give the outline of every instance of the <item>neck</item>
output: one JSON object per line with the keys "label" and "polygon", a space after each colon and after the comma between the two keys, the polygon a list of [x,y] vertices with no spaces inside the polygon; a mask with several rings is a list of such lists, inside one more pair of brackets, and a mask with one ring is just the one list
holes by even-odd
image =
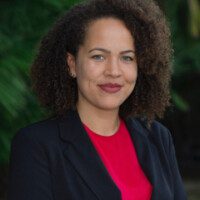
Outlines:
{"label": "neck", "polygon": [[77,110],[80,118],[82,122],[83,123],[91,129],[91,130],[100,135],[106,136],[110,136],[112,135],[118,130],[120,122],[119,116],[118,111],[119,113],[119,109],[111,110],[104,110],[96,108],[89,109],[78,104],[77,105]]}

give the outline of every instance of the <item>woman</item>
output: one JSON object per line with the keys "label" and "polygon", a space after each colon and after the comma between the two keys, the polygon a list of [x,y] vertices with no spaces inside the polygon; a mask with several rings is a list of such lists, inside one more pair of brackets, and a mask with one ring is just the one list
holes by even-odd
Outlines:
{"label": "woman", "polygon": [[169,104],[170,59],[171,54],[169,29],[166,24],[165,19],[158,7],[153,1],[135,0],[91,0],[73,7],[59,20],[42,40],[39,53],[34,62],[32,68],[33,87],[37,94],[41,103],[49,109],[55,116],[43,121],[28,126],[22,129],[17,133],[12,142],[10,169],[10,179],[8,200],[93,200],[97,199],[106,200],[182,200],[186,199],[184,188],[178,168],[172,139],[168,130],[162,125],[155,121],[155,117],[162,117],[165,109]]}

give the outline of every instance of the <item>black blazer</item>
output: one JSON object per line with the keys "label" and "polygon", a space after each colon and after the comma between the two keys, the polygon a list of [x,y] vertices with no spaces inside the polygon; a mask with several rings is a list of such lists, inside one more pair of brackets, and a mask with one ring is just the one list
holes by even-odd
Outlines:
{"label": "black blazer", "polygon": [[[107,171],[98,154],[86,133],[77,112],[71,110],[62,118],[55,118],[36,123],[20,130],[15,136],[12,141],[10,163],[10,174],[9,181],[8,200],[121,200],[120,191],[113,181],[111,177]],[[172,139],[168,130],[158,122],[153,122],[150,132],[141,120],[129,118],[125,122],[135,146],[139,162],[144,172],[153,186],[152,200],[186,200],[186,195],[178,168]]]}

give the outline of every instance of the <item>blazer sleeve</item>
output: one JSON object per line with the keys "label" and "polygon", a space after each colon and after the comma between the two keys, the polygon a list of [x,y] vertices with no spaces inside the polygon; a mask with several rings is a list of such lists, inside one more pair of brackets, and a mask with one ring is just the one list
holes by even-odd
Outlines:
{"label": "blazer sleeve", "polygon": [[175,149],[172,137],[170,132],[168,130],[169,138],[169,148],[168,146],[169,152],[169,159],[171,167],[172,174],[174,187],[174,199],[177,200],[175,199],[187,200],[187,197],[183,183],[182,178],[180,174],[178,164],[177,162]]}
{"label": "blazer sleeve", "polygon": [[53,200],[52,188],[51,184],[50,173],[48,165],[48,160],[43,149],[41,144],[33,137],[30,135],[28,130],[23,129],[17,133],[13,139],[11,145],[10,163],[10,167],[8,191],[8,200]]}

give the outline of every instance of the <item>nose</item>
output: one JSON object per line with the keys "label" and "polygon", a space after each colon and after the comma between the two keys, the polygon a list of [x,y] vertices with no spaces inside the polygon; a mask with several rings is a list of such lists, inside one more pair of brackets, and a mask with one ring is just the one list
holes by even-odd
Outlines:
{"label": "nose", "polygon": [[122,74],[120,64],[118,60],[119,59],[111,58],[109,59],[108,60],[105,67],[105,73],[103,73],[107,76],[117,77],[121,76],[121,72]]}

